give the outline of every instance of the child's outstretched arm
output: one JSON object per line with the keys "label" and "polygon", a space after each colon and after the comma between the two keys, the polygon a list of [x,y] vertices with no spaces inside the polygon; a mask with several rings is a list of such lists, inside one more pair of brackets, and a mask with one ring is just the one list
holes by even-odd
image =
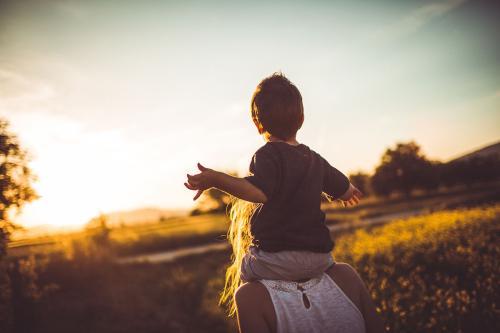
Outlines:
{"label": "child's outstretched arm", "polygon": [[198,168],[201,172],[195,175],[191,175],[187,174],[187,181],[183,184],[189,189],[197,192],[193,200],[196,200],[203,192],[205,190],[213,187],[218,189],[243,200],[256,203],[265,203],[267,199],[266,195],[258,188],[245,179],[243,178],[235,177],[222,172],[207,168],[198,163]]}
{"label": "child's outstretched arm", "polygon": [[359,203],[360,199],[363,195],[361,191],[351,184],[353,183],[349,183],[349,186],[346,192],[341,196],[338,198],[343,201],[344,206],[353,206]]}
{"label": "child's outstretched arm", "polygon": [[361,191],[354,186],[344,174],[329,164],[329,163],[326,159],[322,158],[325,168],[324,182],[323,187],[323,191],[329,195],[337,200],[340,200],[344,206],[351,206],[355,205],[359,203],[360,199],[363,195]]}

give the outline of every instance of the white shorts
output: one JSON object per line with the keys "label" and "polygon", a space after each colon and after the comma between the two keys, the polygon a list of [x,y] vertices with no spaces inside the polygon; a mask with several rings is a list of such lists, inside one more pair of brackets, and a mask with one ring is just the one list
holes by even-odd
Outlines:
{"label": "white shorts", "polygon": [[307,251],[292,251],[266,252],[251,245],[249,252],[243,258],[241,270],[241,277],[243,281],[248,282],[262,279],[294,281],[306,279],[318,276],[327,270],[334,262],[331,253],[318,253]]}

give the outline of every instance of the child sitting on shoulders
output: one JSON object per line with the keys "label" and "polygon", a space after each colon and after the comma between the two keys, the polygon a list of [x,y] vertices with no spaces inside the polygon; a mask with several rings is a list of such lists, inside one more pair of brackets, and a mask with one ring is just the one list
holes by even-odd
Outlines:
{"label": "child sitting on shoulders", "polygon": [[320,209],[322,193],[343,201],[345,205],[357,204],[362,193],[351,184],[346,176],[334,167],[324,158],[306,145],[296,140],[296,134],[303,124],[304,114],[301,93],[283,74],[276,73],[261,81],[253,95],[251,106],[252,119],[259,132],[267,142],[256,151],[252,158],[249,169],[251,174],[245,177],[236,177],[204,167],[198,163],[200,173],[193,176],[189,175],[185,186],[189,189],[198,191],[193,200],[198,198],[204,190],[214,187],[243,200],[262,204],[251,217],[250,230],[254,242],[243,259],[241,269],[241,277],[245,282],[262,279],[296,281],[310,278],[320,275],[334,263],[331,253],[333,245],[329,230],[325,223],[325,213]]}

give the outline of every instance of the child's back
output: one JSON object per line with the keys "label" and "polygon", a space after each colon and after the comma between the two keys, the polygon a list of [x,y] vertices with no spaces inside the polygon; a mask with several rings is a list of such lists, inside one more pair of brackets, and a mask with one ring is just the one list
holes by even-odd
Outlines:
{"label": "child's back", "polygon": [[297,250],[327,253],[331,251],[333,246],[329,231],[325,224],[325,214],[320,208],[322,191],[337,199],[349,189],[349,179],[339,171],[331,166],[325,159],[304,144],[293,145],[280,141],[268,142],[255,153],[250,164],[251,175],[245,178],[265,193],[268,201],[252,216],[251,229],[255,245],[260,249],[270,252],[290,250]]}
{"label": "child's back", "polygon": [[[247,281],[257,279],[302,279],[320,274],[334,262],[330,254],[333,246],[329,231],[325,224],[325,215],[320,208],[322,191],[331,196],[347,200],[351,203],[357,202],[358,191],[350,184],[346,176],[329,164],[325,159],[305,145],[296,141],[296,134],[303,124],[304,118],[302,99],[300,92],[287,78],[280,74],[275,74],[260,82],[251,100],[251,114],[254,123],[267,142],[254,155],[250,164],[250,175],[243,178],[234,177],[199,166],[202,173],[194,176],[188,176],[187,188],[198,191],[195,199],[207,188],[216,187],[243,200],[263,204],[251,217],[250,228],[253,244],[243,258],[241,264],[241,278]],[[234,256],[240,260],[243,256]],[[235,259],[233,267],[238,264]]]}

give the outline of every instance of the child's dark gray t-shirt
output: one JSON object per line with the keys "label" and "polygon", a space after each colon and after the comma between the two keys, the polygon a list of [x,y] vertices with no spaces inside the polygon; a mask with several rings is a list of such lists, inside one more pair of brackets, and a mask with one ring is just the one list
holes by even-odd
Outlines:
{"label": "child's dark gray t-shirt", "polygon": [[294,146],[287,143],[279,142],[268,142],[253,155],[249,170],[251,174],[244,178],[263,191],[268,200],[253,215],[251,221],[251,231],[254,238],[254,245],[265,251],[274,252],[289,250],[300,250],[316,252],[330,252],[333,248],[329,230],[325,225],[325,213],[320,209],[322,191],[337,199],[349,189],[349,181],[346,176],[328,163],[324,158],[304,144]]}

